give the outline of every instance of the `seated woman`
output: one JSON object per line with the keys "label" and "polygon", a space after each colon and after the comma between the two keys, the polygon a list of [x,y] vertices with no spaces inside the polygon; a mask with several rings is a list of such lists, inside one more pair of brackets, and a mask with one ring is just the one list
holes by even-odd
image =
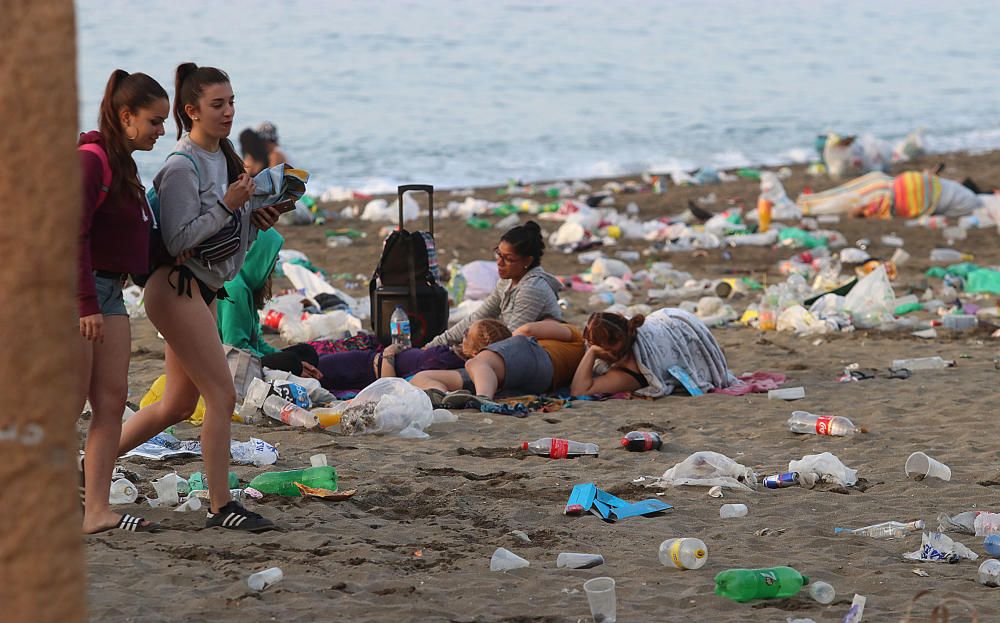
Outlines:
{"label": "seated woman", "polygon": [[[737,381],[728,369],[723,351],[705,324],[694,315],[679,309],[663,308],[646,317],[638,315],[630,319],[615,313],[598,312],[591,315],[583,334],[587,348],[571,382],[571,393],[575,395],[608,394],[632,391],[651,398],[670,394],[681,381],[674,373],[689,377],[691,383],[702,391],[726,387]],[[602,370],[601,374],[595,377],[595,366]]]}
{"label": "seated woman", "polygon": [[360,389],[383,377],[392,376],[406,377],[428,373],[427,371],[447,371],[463,367],[468,359],[475,356],[488,345],[510,337],[511,333],[504,324],[494,319],[483,319],[471,325],[459,346],[429,346],[423,349],[402,349],[393,344],[381,351],[373,350],[354,350],[321,355],[319,359],[319,369],[322,374],[321,384],[329,391]]}
{"label": "seated woman", "polygon": [[321,374],[317,367],[319,358],[314,348],[307,344],[296,344],[282,350],[273,347],[263,339],[258,312],[270,297],[273,271],[284,239],[274,228],[260,232],[248,251],[239,274],[224,285],[228,298],[218,300],[218,327],[223,344],[249,351],[261,359],[261,364],[267,368],[287,371],[298,376],[321,378]]}
{"label": "seated woman", "polygon": [[[473,391],[481,399],[492,400],[498,390],[530,394],[545,393],[567,385],[584,353],[582,334],[577,327],[554,320],[546,320],[523,325],[517,329],[512,337],[487,346],[465,364],[465,369],[419,373],[411,382],[418,387],[425,389],[435,404],[440,403],[456,409],[467,405]],[[455,392],[455,398],[443,396],[445,392]]]}
{"label": "seated woman", "polygon": [[268,167],[269,159],[267,146],[264,140],[252,129],[244,129],[239,136],[239,140],[245,168],[249,175],[255,176]]}
{"label": "seated woman", "polygon": [[487,318],[498,319],[512,331],[527,323],[549,318],[562,319],[562,311],[558,303],[557,294],[562,288],[558,280],[540,266],[545,246],[539,225],[532,220],[523,225],[514,227],[503,234],[498,245],[494,250],[500,279],[492,292],[471,315],[432,340],[428,346],[454,345],[461,342],[463,334],[473,322]]}

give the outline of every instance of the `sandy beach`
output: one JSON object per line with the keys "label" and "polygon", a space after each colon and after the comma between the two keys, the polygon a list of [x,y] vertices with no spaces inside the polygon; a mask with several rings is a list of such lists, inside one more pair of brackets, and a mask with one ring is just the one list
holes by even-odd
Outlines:
{"label": "sandy beach", "polygon": [[[864,622],[899,622],[913,596],[924,589],[961,595],[977,607],[982,621],[1000,619],[995,590],[976,583],[977,562],[914,563],[901,556],[920,547],[920,535],[889,541],[834,536],[833,527],[922,519],[936,529],[937,515],[977,509],[1000,510],[1000,439],[987,424],[996,406],[998,343],[983,326],[974,332],[954,333],[939,329],[938,339],[922,340],[903,332],[858,331],[806,338],[745,328],[714,329],[735,374],[763,370],[787,374],[786,387],[805,386],[806,398],[790,404],[760,394],[573,403],[572,408],[516,418],[459,410],[459,422],[433,427],[428,441],[233,424],[233,439],[259,437],[277,445],[282,456],[273,469],[303,468],[312,454],[325,453],[339,474],[341,489],[358,489],[353,499],[338,502],[270,496],[249,504],[285,529],[256,536],[204,529],[204,512],[178,513],[133,504],[117,508],[164,523],[170,529],[155,535],[110,533],[86,537],[91,621],[446,621],[463,622],[590,621],[583,581],[607,574],[617,580],[618,621],[689,621],[784,622],[788,616],[840,622],[855,592],[868,596]],[[719,451],[763,474],[777,473],[805,455],[829,451],[859,473],[859,487],[726,492],[724,500],[709,498],[704,488],[645,489],[631,482],[641,476],[657,476],[698,449]],[[324,226],[284,227],[285,248],[299,250],[331,274],[364,274],[366,279],[331,279],[351,295],[363,296],[381,249],[380,224],[333,218]],[[738,604],[713,594],[714,574],[729,568],[787,565],[837,588],[835,603],[823,607],[803,593],[787,599]],[[626,240],[614,250],[644,251],[634,270],[651,261],[666,260],[698,277],[749,276],[772,283],[782,280],[776,263],[798,252],[787,248],[739,248],[702,253],[646,254],[648,243]],[[834,225],[850,242],[869,237],[875,253],[892,254],[877,242],[882,234],[900,234],[911,257],[894,284],[897,296],[926,290],[929,249],[945,245],[940,231],[906,227],[901,221],[844,221]],[[588,482],[631,501],[658,496],[675,507],[662,515],[604,523],[595,516],[567,517],[562,511],[573,484]],[[718,211],[731,197],[755,205],[759,184],[741,180],[711,187],[671,188],[664,194],[622,194],[615,199],[618,210],[635,200],[643,219],[682,212],[688,201],[715,191]],[[459,219],[438,219],[435,230],[441,262],[488,259],[501,231],[472,229]],[[136,404],[163,368],[163,344],[147,319],[134,319],[130,398]],[[1000,152],[935,156],[910,164],[913,169],[945,162],[945,177],[971,176],[983,188],[1000,187]],[[847,438],[792,434],[784,422],[795,409],[849,417],[870,432]],[[657,561],[659,542],[670,537],[698,537],[708,545],[709,561],[700,571],[677,571]],[[555,461],[521,453],[519,443],[550,435],[599,444],[600,457]],[[148,481],[174,469],[184,477],[201,468],[201,461],[123,459],[119,464],[141,476],[140,492],[153,495]],[[907,455],[920,449],[952,468],[952,481],[910,481],[902,471]],[[914,373],[908,380],[888,379],[884,373],[894,358],[934,356],[957,360],[955,368]],[[955,245],[984,265],[1000,264],[997,230],[982,228]],[[628,453],[618,446],[621,434],[635,429],[656,430],[665,436],[660,452]],[[590,570],[556,569],[556,555],[565,551],[602,553],[606,564]],[[489,571],[489,556],[501,545],[531,561],[531,567],[504,574]],[[550,273],[566,276],[583,271],[575,255],[549,250],[542,263]],[[246,576],[273,565],[283,569],[284,581],[260,594],[247,588]],[[369,234],[348,247],[326,248],[325,230],[349,226]],[[792,198],[807,184],[818,191],[835,185],[827,178],[808,178],[799,166],[785,185]],[[838,383],[843,367],[854,362],[883,373],[863,382]],[[570,292],[568,319],[582,325],[588,313],[587,294]],[[746,518],[720,520],[720,504],[742,502],[750,508]],[[984,557],[980,537],[949,534]],[[263,469],[233,466],[244,483]],[[181,439],[196,439],[199,430],[186,424],[177,428]],[[479,189],[476,196],[497,200],[496,189]],[[755,297],[732,300],[740,313]],[[543,220],[543,229],[550,234],[560,223]],[[336,213],[354,201],[324,206]],[[451,198],[440,191],[439,207]],[[510,533],[526,532],[530,543]]]}

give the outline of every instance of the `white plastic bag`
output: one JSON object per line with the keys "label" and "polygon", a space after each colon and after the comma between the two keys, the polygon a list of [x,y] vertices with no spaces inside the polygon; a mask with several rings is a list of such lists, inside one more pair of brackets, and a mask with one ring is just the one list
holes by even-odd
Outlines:
{"label": "white plastic bag", "polygon": [[466,280],[465,299],[481,300],[486,298],[493,290],[499,280],[498,269],[495,262],[480,260],[476,260],[462,266],[461,273]]}
{"label": "white plastic bag", "polygon": [[790,461],[787,472],[799,472],[801,482],[810,488],[819,482],[838,484],[844,486],[853,486],[857,481],[857,470],[850,469],[839,460],[836,456],[829,452],[825,452],[821,454],[807,455],[797,461]]}
{"label": "white plastic bag", "polygon": [[591,266],[591,279],[592,283],[598,283],[609,277],[616,277],[620,278],[631,274],[631,270],[627,264],[617,259],[602,257],[598,257]]}
{"label": "white plastic bag", "polygon": [[925,562],[956,562],[962,559],[976,560],[979,556],[964,545],[939,532],[923,532],[920,550],[903,554],[904,558],[911,560]]}
{"label": "white plastic bag", "polygon": [[368,433],[398,433],[401,437],[418,438],[430,437],[424,430],[437,422],[456,421],[457,417],[443,409],[433,409],[430,399],[424,392],[402,379],[393,377],[385,377],[374,382],[364,389],[350,402],[350,406],[344,410],[341,420],[341,431],[348,435]]}
{"label": "white plastic bag", "polygon": [[306,319],[300,322],[282,322],[280,332],[283,339],[290,343],[298,343],[324,339],[339,339],[357,334],[362,330],[361,320],[346,311],[340,310],[336,310],[325,313],[309,315]]}
{"label": "white plastic bag", "polygon": [[845,308],[851,315],[855,326],[861,328],[871,328],[893,320],[893,313],[895,309],[895,297],[893,289],[883,265],[879,265],[876,269],[861,279],[845,297]]}
{"label": "white plastic bag", "polygon": [[794,305],[782,311],[778,318],[776,327],[777,331],[790,331],[800,336],[808,336],[822,334],[827,332],[831,329],[826,323],[818,319],[811,313],[800,305]]}
{"label": "white plastic bag", "polygon": [[668,470],[658,479],[648,486],[719,486],[747,490],[752,490],[751,485],[756,485],[756,476],[752,470],[728,457],[714,451],[698,451]]}

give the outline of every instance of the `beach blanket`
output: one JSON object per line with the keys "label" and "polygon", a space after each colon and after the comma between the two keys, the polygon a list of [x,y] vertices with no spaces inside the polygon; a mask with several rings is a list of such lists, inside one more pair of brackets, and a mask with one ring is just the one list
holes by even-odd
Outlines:
{"label": "beach blanket", "polygon": [[879,171],[874,171],[828,190],[822,192],[799,196],[796,202],[805,215],[845,214],[858,207],[875,210],[881,207],[884,202],[892,201],[894,178]]}
{"label": "beach blanket", "polygon": [[665,308],[656,311],[646,317],[644,324],[639,328],[633,350],[639,368],[649,384],[633,393],[641,396],[656,397],[670,395],[680,382],[668,369],[677,366],[685,371],[694,385],[704,392],[714,388],[728,388],[737,378],[729,371],[723,351],[706,325],[693,314],[674,308]]}

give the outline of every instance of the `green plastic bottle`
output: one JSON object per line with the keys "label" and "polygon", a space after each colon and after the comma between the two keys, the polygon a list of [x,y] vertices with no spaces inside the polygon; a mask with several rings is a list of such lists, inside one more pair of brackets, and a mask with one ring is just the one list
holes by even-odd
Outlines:
{"label": "green plastic bottle", "polygon": [[731,569],[721,572],[715,576],[715,594],[726,597],[738,602],[744,602],[756,599],[785,598],[797,594],[804,585],[808,584],[809,578],[801,574],[792,567],[783,566],[770,568],[754,569]]}
{"label": "green plastic bottle", "polygon": [[337,475],[335,469],[329,466],[322,466],[298,470],[279,472],[266,472],[257,476],[249,483],[249,487],[253,488],[263,493],[276,494],[291,497],[299,497],[301,493],[294,483],[298,482],[309,487],[337,491]]}
{"label": "green plastic bottle", "polygon": [[[207,490],[207,486],[202,472],[195,472],[190,476],[188,480],[190,491]],[[228,489],[234,489],[239,488],[239,477],[233,472],[228,472]]]}

